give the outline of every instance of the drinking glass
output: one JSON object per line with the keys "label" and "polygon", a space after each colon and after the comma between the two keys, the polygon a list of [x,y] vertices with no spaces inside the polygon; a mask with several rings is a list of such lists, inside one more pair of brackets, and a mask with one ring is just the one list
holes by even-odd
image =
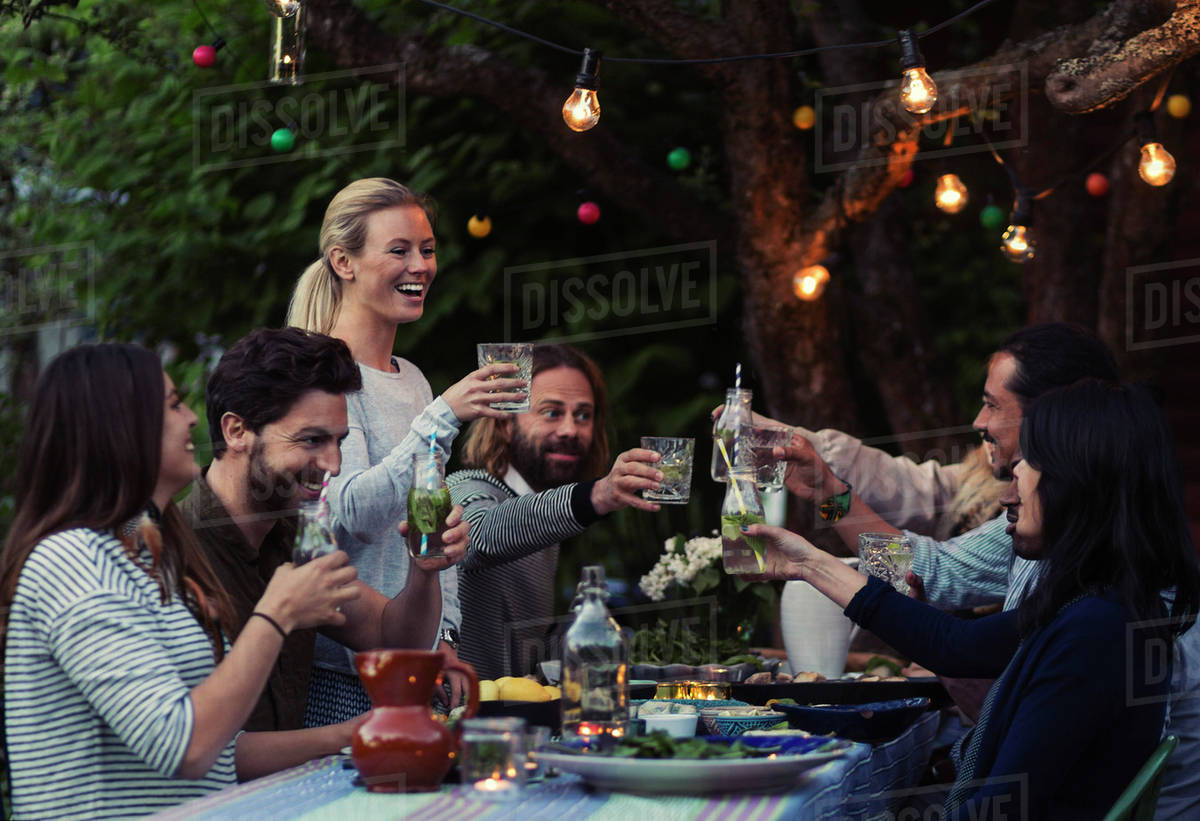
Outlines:
{"label": "drinking glass", "polygon": [[905,577],[912,566],[913,557],[912,546],[908,538],[898,534],[876,533],[863,533],[858,536],[859,572],[865,575],[875,576],[890,584],[900,592],[907,595],[910,590]]}
{"label": "drinking glass", "polygon": [[641,437],[641,447],[659,453],[661,458],[656,467],[664,475],[660,488],[643,490],[643,499],[666,504],[685,504],[689,501],[694,459],[695,440],[691,438],[667,437]]}
{"label": "drinking glass", "polygon": [[521,718],[475,718],[462,720],[462,760],[460,765],[463,784],[472,784],[477,796],[497,800],[516,800],[526,779],[526,733],[525,720]]}
{"label": "drinking glass", "polygon": [[446,520],[452,510],[452,501],[444,479],[444,461],[441,451],[416,453],[412,455],[412,480],[407,501],[407,531],[406,542],[410,553],[413,557],[434,558],[445,556],[444,535],[448,528]]}
{"label": "drinking glass", "polygon": [[525,394],[523,400],[515,402],[507,401],[497,401],[490,404],[493,409],[514,413],[528,412],[530,408],[529,387],[532,377],[532,345],[525,343],[478,343],[477,347],[478,367],[483,367],[494,364],[514,364],[518,366],[518,372],[514,374],[506,374],[499,378],[520,378],[528,384],[524,387],[514,391]]}
{"label": "drinking glass", "polygon": [[784,459],[776,460],[773,454],[773,447],[785,447],[791,440],[792,432],[790,428],[770,426],[748,426],[742,425],[737,440],[737,451],[734,457],[735,465],[747,465],[755,470],[757,487],[763,492],[776,492],[782,490],[787,463]]}

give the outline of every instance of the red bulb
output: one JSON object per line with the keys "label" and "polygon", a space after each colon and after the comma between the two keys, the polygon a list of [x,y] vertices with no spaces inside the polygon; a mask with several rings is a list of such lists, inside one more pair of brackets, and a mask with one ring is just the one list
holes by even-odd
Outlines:
{"label": "red bulb", "polygon": [[906,188],[912,184],[915,175],[912,169],[910,167],[901,179],[898,184],[900,188]]}
{"label": "red bulb", "polygon": [[1086,189],[1089,194],[1094,197],[1102,197],[1109,191],[1109,183],[1107,179],[1103,174],[1097,172],[1088,175],[1085,182]]}
{"label": "red bulb", "polygon": [[577,217],[580,222],[587,225],[595,224],[600,218],[601,212],[599,207],[595,202],[587,201],[580,205],[577,212]]}
{"label": "red bulb", "polygon": [[197,67],[204,68],[210,67],[215,64],[216,56],[216,48],[211,45],[200,45],[194,49],[192,57],[194,63]]}

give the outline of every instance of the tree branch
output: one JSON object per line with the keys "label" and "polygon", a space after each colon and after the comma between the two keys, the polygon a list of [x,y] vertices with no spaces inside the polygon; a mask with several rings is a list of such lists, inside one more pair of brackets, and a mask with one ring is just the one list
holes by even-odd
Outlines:
{"label": "tree branch", "polygon": [[596,4],[605,8],[618,18],[626,22],[636,29],[650,36],[681,59],[701,59],[737,53],[741,50],[740,44],[731,39],[728,32],[687,12],[670,0],[591,0]]}
{"label": "tree branch", "polygon": [[1045,92],[1048,99],[1058,109],[1071,114],[1087,113],[1105,107],[1124,98],[1143,83],[1200,52],[1200,0],[1181,0],[1165,22],[1127,38],[1119,31],[1106,31],[1086,56],[1065,59],[1046,77]]}

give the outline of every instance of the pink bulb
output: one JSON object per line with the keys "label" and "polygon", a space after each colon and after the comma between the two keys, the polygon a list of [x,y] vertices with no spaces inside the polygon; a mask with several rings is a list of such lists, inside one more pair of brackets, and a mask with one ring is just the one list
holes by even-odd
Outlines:
{"label": "pink bulb", "polygon": [[587,225],[595,224],[600,218],[601,212],[599,207],[595,202],[587,201],[580,205],[577,212],[577,217],[580,222]]}
{"label": "pink bulb", "polygon": [[192,57],[194,63],[197,67],[204,68],[210,67],[215,64],[216,56],[216,48],[211,45],[200,45],[194,49]]}

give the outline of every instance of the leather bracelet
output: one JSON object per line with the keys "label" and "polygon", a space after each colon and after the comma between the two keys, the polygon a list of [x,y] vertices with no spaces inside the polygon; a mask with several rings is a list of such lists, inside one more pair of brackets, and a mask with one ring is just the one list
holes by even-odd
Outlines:
{"label": "leather bracelet", "polygon": [[253,611],[250,617],[259,617],[263,619],[276,629],[282,638],[286,640],[288,635],[277,621],[268,615],[258,611]]}
{"label": "leather bracelet", "polygon": [[818,512],[823,521],[837,522],[848,513],[851,505],[851,496],[852,486],[847,482],[835,476],[847,488],[841,493],[832,495],[819,504]]}

